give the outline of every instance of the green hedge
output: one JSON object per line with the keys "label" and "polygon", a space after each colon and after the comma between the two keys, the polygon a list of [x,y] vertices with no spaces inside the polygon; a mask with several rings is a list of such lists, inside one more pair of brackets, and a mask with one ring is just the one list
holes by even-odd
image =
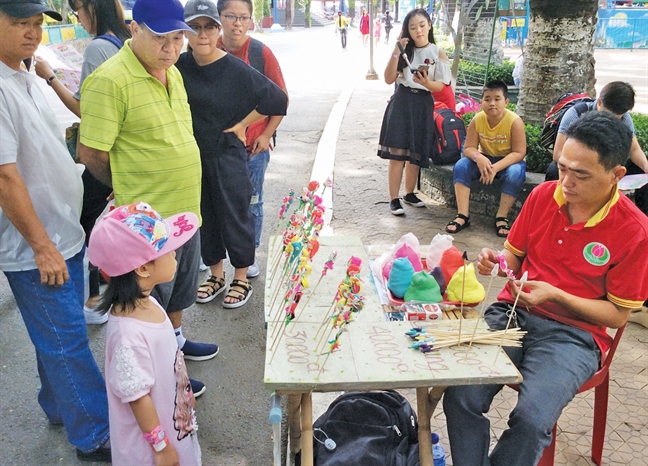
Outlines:
{"label": "green hedge", "polygon": [[[485,77],[486,65],[473,63],[462,60],[460,60],[459,71],[460,81],[464,76],[466,80],[466,85],[473,86],[484,86],[483,78]],[[515,63],[505,59],[502,65],[489,65],[488,80],[498,79],[504,82],[508,85],[513,86],[514,84],[512,74],[515,64]]]}
{"label": "green hedge", "polygon": [[[539,144],[542,131],[542,125],[536,125],[524,124],[527,142],[527,152],[526,157],[527,171],[535,173],[545,173],[547,167],[552,160],[552,153],[547,150]],[[640,147],[646,151],[648,150],[648,115],[635,113],[631,113],[636,132],[636,136]],[[465,113],[462,118],[467,128],[475,113]],[[508,108],[515,112],[515,105],[509,104]]]}

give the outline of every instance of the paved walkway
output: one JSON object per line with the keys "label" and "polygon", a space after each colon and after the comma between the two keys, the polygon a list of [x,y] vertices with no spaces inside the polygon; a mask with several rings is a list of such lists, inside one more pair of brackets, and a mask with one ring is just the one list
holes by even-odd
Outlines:
{"label": "paved walkway", "polygon": [[[402,234],[412,231],[423,245],[427,245],[436,234],[444,231],[445,224],[454,216],[454,210],[431,202],[427,208],[406,207],[406,215],[402,217],[391,216],[388,208],[387,179],[387,163],[375,156],[381,118],[391,90],[380,81],[366,81],[357,85],[349,101],[341,127],[336,151],[332,225],[335,235],[355,235],[361,237],[365,245],[394,243]],[[634,323],[629,323],[612,364],[607,429],[603,457],[605,465],[624,465],[641,466],[648,465],[648,330]],[[578,396],[563,413],[559,423],[555,465],[590,465],[591,425],[593,410],[593,392]],[[461,250],[467,250],[470,259],[474,260],[481,247],[501,248],[504,242],[494,234],[490,218],[474,216],[472,227],[455,236],[455,245]],[[494,443],[506,427],[508,414],[514,405],[516,393],[506,388],[496,399],[489,415],[492,424],[491,435]],[[444,414],[438,406],[431,427],[439,432],[445,447],[449,450]],[[499,289],[493,291],[487,299],[494,300]],[[407,394],[411,401],[415,401],[415,392]]]}

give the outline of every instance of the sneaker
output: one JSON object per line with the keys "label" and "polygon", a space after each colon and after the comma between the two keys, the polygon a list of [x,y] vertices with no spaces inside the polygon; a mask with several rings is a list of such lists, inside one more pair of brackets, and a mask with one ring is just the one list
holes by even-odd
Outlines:
{"label": "sneaker", "polygon": [[409,194],[404,195],[403,200],[406,204],[417,207],[425,207],[425,203],[420,199],[413,193],[409,193]]}
{"label": "sneaker", "polygon": [[103,324],[108,321],[109,317],[109,312],[102,314],[94,308],[88,308],[85,304],[83,309],[86,323],[88,325],[98,325]]}
{"label": "sneaker", "polygon": [[246,278],[253,278],[257,277],[260,273],[260,268],[257,262],[255,256],[255,259],[253,265],[249,266],[246,273]]}
{"label": "sneaker", "polygon": [[390,201],[390,210],[393,215],[397,216],[404,215],[404,210],[401,203],[399,198],[396,198]]}
{"label": "sneaker", "polygon": [[188,360],[201,361],[208,360],[213,358],[219,353],[219,348],[217,344],[212,344],[193,342],[186,339],[185,343],[181,349],[184,354],[184,358]]}
{"label": "sneaker", "polygon": [[197,398],[203,394],[206,390],[206,388],[205,384],[200,381],[193,379],[190,378],[190,384],[195,398]]}
{"label": "sneaker", "polygon": [[111,452],[110,439],[109,439],[97,449],[93,451],[89,452],[84,452],[78,449],[76,451],[77,458],[81,461],[96,462],[111,462]]}

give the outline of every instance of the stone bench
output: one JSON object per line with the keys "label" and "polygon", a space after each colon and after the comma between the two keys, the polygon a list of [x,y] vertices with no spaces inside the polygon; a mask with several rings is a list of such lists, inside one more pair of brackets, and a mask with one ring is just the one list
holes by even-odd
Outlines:
{"label": "stone bench", "polygon": [[[444,165],[442,166],[433,166],[427,169],[421,169],[419,190],[431,198],[452,207],[456,207],[456,201],[453,182],[453,165]],[[493,217],[497,214],[500,198],[500,181],[496,179],[493,185],[484,185],[477,181],[472,184],[470,200],[470,212]],[[509,215],[511,222],[516,218],[524,202],[532,189],[544,180],[544,174],[527,172],[524,186]]]}

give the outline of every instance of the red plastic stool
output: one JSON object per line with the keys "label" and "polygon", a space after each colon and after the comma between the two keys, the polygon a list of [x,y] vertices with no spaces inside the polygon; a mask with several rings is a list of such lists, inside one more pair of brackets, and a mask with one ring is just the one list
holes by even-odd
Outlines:
{"label": "red plastic stool", "polygon": [[[591,459],[596,465],[600,466],[602,459],[602,453],[605,436],[609,390],[609,369],[615,352],[626,325],[618,329],[614,337],[613,342],[607,354],[602,359],[601,368],[586,382],[579,388],[578,394],[594,388],[595,389],[594,400],[594,409]],[[557,422],[552,429],[552,441],[550,445],[546,447],[541,458],[536,466],[554,466],[554,464]],[[516,384],[507,385],[517,391],[519,386]]]}

